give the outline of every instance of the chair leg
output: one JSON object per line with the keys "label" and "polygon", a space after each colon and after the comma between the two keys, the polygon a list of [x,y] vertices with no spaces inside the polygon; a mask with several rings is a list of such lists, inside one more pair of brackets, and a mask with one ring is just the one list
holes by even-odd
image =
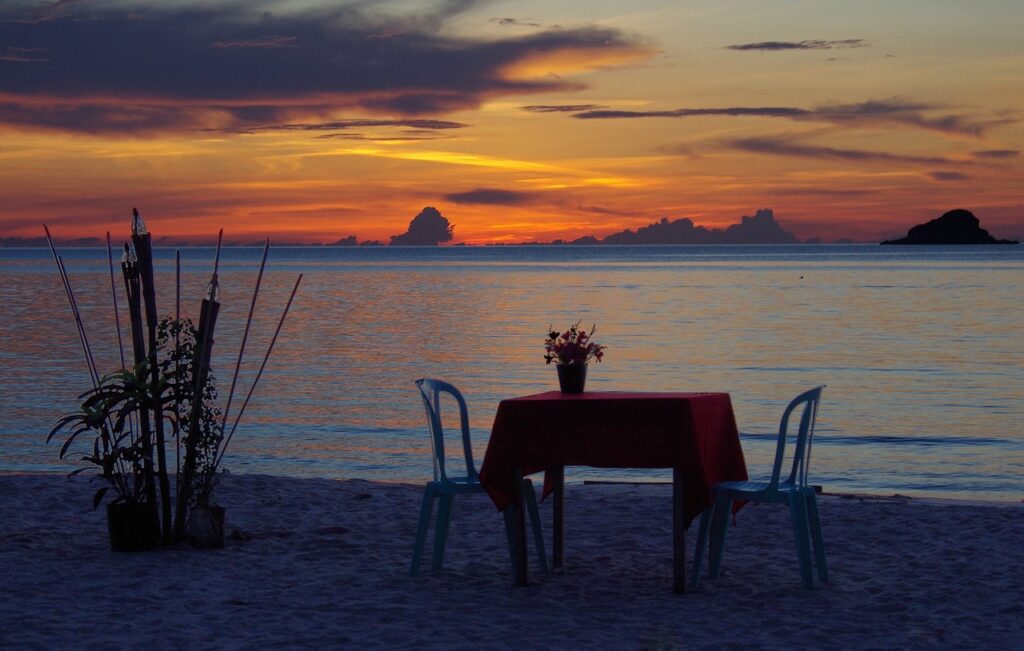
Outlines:
{"label": "chair leg", "polygon": [[803,494],[793,492],[789,498],[789,503],[802,582],[805,588],[813,590],[813,577],[810,558],[811,554],[809,537],[809,527],[807,517],[806,503]]}
{"label": "chair leg", "polygon": [[823,583],[828,583],[828,577],[825,553],[819,511],[816,496],[812,491],[806,495],[806,506],[808,517],[811,537],[819,579]]}
{"label": "chair leg", "polygon": [[710,557],[709,578],[716,579],[720,576],[720,572],[726,536],[727,536],[729,515],[732,509],[732,499],[722,497],[715,500],[710,529]]}
{"label": "chair leg", "polygon": [[428,484],[425,488],[422,503],[416,535],[410,572],[410,574],[414,576],[418,574],[423,550],[425,543],[430,518],[433,507],[434,493],[433,486]]}
{"label": "chair leg", "polygon": [[704,552],[708,542],[709,530],[713,508],[713,504],[703,511],[701,515],[697,537],[691,573],[691,588],[697,588],[699,581]]}
{"label": "chair leg", "polygon": [[535,548],[538,562],[539,570],[545,574],[549,572],[543,535],[543,531],[538,506],[537,500],[532,481],[526,478],[523,483],[523,491],[530,520],[530,524],[533,534]]}
{"label": "chair leg", "polygon": [[453,499],[453,495],[447,494],[439,496],[438,512],[435,527],[435,534],[432,569],[437,570],[442,567],[447,537],[451,519],[451,512]]}

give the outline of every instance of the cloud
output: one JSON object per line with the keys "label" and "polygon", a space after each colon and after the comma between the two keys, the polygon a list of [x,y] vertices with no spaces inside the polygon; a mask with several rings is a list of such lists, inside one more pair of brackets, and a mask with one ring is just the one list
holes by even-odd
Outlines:
{"label": "cloud", "polygon": [[270,124],[249,127],[242,129],[197,129],[203,131],[239,133],[250,134],[269,131],[338,131],[351,129],[402,127],[420,132],[437,131],[464,128],[468,126],[464,123],[444,120],[419,118],[405,119],[355,118],[357,119],[345,119],[314,123],[292,123]]}
{"label": "cloud", "polygon": [[237,40],[217,41],[211,44],[212,48],[230,49],[235,48],[272,48],[293,47],[297,47],[297,37],[293,36],[266,36],[243,40]]}
{"label": "cloud", "polygon": [[973,156],[978,158],[993,159],[1002,159],[1011,158],[1019,156],[1021,152],[1017,150],[1001,149],[999,150],[986,150],[973,152]]}
{"label": "cloud", "polygon": [[44,54],[47,48],[19,47],[7,46],[0,50],[0,62],[19,63],[46,63],[50,59]]}
{"label": "cloud", "polygon": [[955,161],[941,157],[903,155],[884,152],[865,150],[843,149],[825,146],[803,144],[781,138],[763,137],[761,138],[746,138],[729,141],[728,146],[738,150],[755,153],[815,159],[829,159],[859,162],[891,162],[921,164],[955,164]]}
{"label": "cloud", "polygon": [[898,98],[890,98],[849,104],[826,104],[809,109],[797,107],[735,107],[683,108],[668,110],[644,111],[609,110],[588,110],[571,116],[580,119],[684,118],[713,116],[734,117],[762,117],[821,122],[857,127],[874,126],[911,126],[943,133],[979,137],[990,127],[1017,122],[1010,117],[983,121],[970,120],[967,116],[952,114],[930,116],[925,114],[940,108],[929,104],[909,102]]}
{"label": "cloud", "polygon": [[557,113],[566,112],[571,113],[593,111],[604,108],[603,106],[592,104],[578,104],[574,105],[530,105],[519,107],[524,111],[536,113]]}
{"label": "cloud", "polygon": [[928,173],[928,176],[937,181],[961,181],[968,180],[972,177],[962,173],[953,171],[935,171]]}
{"label": "cloud", "polygon": [[540,23],[533,22],[507,17],[500,18],[493,18],[489,21],[504,26],[510,26],[541,27]]}
{"label": "cloud", "polygon": [[[495,97],[581,89],[565,75],[589,68],[594,60],[608,66],[652,54],[642,43],[613,28],[547,29],[520,36],[484,40],[452,36],[446,22],[477,4],[477,0],[454,0],[416,9],[416,13],[388,14],[372,3],[319,7],[311,3],[285,3],[275,0],[253,3],[144,3],[137,0],[97,0],[86,3],[67,3],[34,15],[0,4],[0,52],[7,60],[0,95],[0,124],[77,132],[141,134],[188,129],[244,130],[272,123],[327,122],[344,110],[405,117],[421,117],[474,108]],[[23,65],[45,57],[46,65]]]}
{"label": "cloud", "polygon": [[464,204],[509,205],[519,205],[532,201],[535,195],[531,193],[521,192],[490,188],[478,188],[470,191],[445,195],[445,199],[455,203]]}
{"label": "cloud", "polygon": [[418,245],[437,245],[441,243],[450,241],[453,237],[454,226],[434,207],[426,207],[410,222],[407,232],[397,235],[391,236],[389,243],[393,246]]}
{"label": "cloud", "polygon": [[806,116],[812,113],[804,109],[789,107],[727,107],[725,108],[685,108],[670,110],[654,111],[590,110],[574,115],[577,119],[610,119],[633,118],[673,118],[707,116],[752,116],[797,118]]}
{"label": "cloud", "polygon": [[806,40],[794,42],[788,41],[769,41],[729,45],[727,49],[742,51],[772,51],[795,50],[825,50],[841,48],[854,48],[867,47],[865,39],[844,39],[842,40]]}

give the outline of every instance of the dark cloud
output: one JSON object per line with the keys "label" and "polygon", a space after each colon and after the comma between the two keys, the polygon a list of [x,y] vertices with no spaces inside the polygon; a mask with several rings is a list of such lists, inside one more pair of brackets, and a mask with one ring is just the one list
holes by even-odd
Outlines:
{"label": "dark cloud", "polygon": [[[338,111],[355,110],[411,117],[475,108],[490,97],[579,89],[577,85],[554,76],[526,80],[509,74],[519,63],[559,53],[602,51],[631,56],[648,50],[618,30],[594,27],[543,30],[523,36],[486,40],[451,37],[444,28],[450,18],[476,5],[476,0],[446,1],[410,15],[388,15],[367,3],[290,11],[281,2],[168,4],[98,0],[86,3],[67,3],[34,15],[0,4],[0,52],[5,58],[0,89],[0,124],[83,132],[134,133],[187,128],[249,129],[272,123],[329,121]],[[46,58],[46,65],[25,65],[33,60]]]}
{"label": "dark cloud", "polygon": [[443,135],[429,134],[405,132],[401,132],[390,136],[371,136],[359,133],[330,133],[317,135],[316,139],[332,139],[375,142],[392,142],[397,140],[412,141],[423,141],[448,139],[450,137]]}
{"label": "dark cloud", "polygon": [[406,232],[398,235],[391,236],[390,241],[391,246],[418,245],[427,245],[432,246],[452,240],[454,227],[435,207],[425,207],[417,216],[412,219]]}
{"label": "dark cloud", "polygon": [[933,171],[928,174],[928,176],[937,181],[961,181],[968,180],[972,177],[962,173],[953,171]]}
{"label": "dark cloud", "polygon": [[45,63],[49,61],[46,48],[17,47],[9,46],[0,50],[0,62],[17,63]]}
{"label": "dark cloud", "polygon": [[509,205],[518,205],[530,202],[535,197],[532,193],[512,191],[492,188],[478,188],[470,191],[445,195],[445,199],[455,203],[464,204]]}
{"label": "dark cloud", "polygon": [[536,28],[542,26],[538,23],[507,17],[500,18],[493,18],[489,21],[504,26],[519,26],[532,27]]}
{"label": "dark cloud", "polygon": [[980,158],[991,159],[1002,159],[1011,158],[1019,156],[1021,152],[1017,150],[1000,149],[1002,150],[986,150],[973,152],[973,156]]}
{"label": "dark cloud", "polygon": [[890,162],[924,164],[955,164],[955,161],[940,157],[932,157],[894,154],[886,152],[863,150],[843,149],[825,146],[804,144],[781,138],[764,137],[766,138],[749,138],[733,140],[727,143],[731,148],[754,153],[817,159],[831,159],[858,162]]}
{"label": "dark cloud", "polygon": [[297,47],[297,38],[294,36],[267,36],[243,40],[216,41],[210,47],[223,49],[240,48],[272,48],[293,47]]}
{"label": "dark cloud", "polygon": [[269,131],[308,131],[315,132],[354,129],[403,127],[421,132],[435,131],[464,128],[469,125],[460,122],[432,119],[393,119],[357,118],[313,123],[290,123],[259,125],[243,129],[197,129],[203,131],[242,133],[250,134]]}
{"label": "dark cloud", "polygon": [[596,110],[590,110],[574,115],[575,118],[586,119],[657,118],[672,118],[706,116],[754,116],[800,118],[811,114],[809,110],[789,107],[728,107],[726,108],[684,108],[672,110],[654,111]]}
{"label": "dark cloud", "polygon": [[603,106],[591,104],[578,104],[576,105],[531,105],[519,107],[522,110],[535,113],[560,113],[565,112],[574,113],[588,111],[593,111],[604,108]]}
{"label": "dark cloud", "polygon": [[711,116],[739,117],[750,116],[824,122],[849,126],[864,126],[907,125],[929,130],[961,135],[980,136],[989,127],[1016,122],[1009,118],[985,121],[974,121],[965,116],[953,114],[930,116],[924,113],[940,108],[929,104],[908,102],[897,98],[880,100],[869,100],[861,103],[823,105],[810,109],[795,107],[742,107],[686,108],[652,111],[590,110],[575,114],[573,118],[588,119],[681,118]]}
{"label": "dark cloud", "polygon": [[865,39],[844,39],[842,40],[806,40],[794,42],[790,41],[768,41],[752,43],[728,45],[727,49],[742,51],[773,51],[796,50],[824,50],[842,48],[852,48],[867,47]]}

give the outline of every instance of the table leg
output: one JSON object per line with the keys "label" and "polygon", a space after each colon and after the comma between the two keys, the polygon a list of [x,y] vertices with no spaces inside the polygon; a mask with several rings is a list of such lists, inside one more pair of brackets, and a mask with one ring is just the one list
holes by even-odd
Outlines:
{"label": "table leg", "polygon": [[683,471],[679,468],[673,468],[673,591],[677,594],[683,594],[686,590],[686,566],[685,531],[685,506],[683,480]]}
{"label": "table leg", "polygon": [[553,567],[561,567],[564,559],[564,466],[547,470],[551,473],[553,489]]}
{"label": "table leg", "polygon": [[513,549],[515,582],[521,586],[528,585],[528,566],[524,500],[523,491],[523,472],[517,468],[515,472],[515,480],[514,497],[512,506],[513,510],[512,522],[513,526]]}

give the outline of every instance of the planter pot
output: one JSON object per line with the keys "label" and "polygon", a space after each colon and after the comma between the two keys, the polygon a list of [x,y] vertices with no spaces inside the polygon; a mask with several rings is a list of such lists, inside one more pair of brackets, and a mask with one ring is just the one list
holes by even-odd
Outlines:
{"label": "planter pot", "polygon": [[151,505],[143,503],[109,503],[107,507],[108,531],[110,540],[111,550],[117,552],[148,551],[156,547],[160,537],[160,529],[157,511]]}
{"label": "planter pot", "polygon": [[587,369],[587,364],[573,364],[565,365],[561,364],[556,366],[557,370],[560,388],[563,393],[576,394],[583,393],[585,385]]}
{"label": "planter pot", "polygon": [[186,537],[194,547],[208,549],[219,549],[224,547],[224,536],[225,508],[217,506],[212,507],[198,507],[190,509],[188,522],[186,528]]}

